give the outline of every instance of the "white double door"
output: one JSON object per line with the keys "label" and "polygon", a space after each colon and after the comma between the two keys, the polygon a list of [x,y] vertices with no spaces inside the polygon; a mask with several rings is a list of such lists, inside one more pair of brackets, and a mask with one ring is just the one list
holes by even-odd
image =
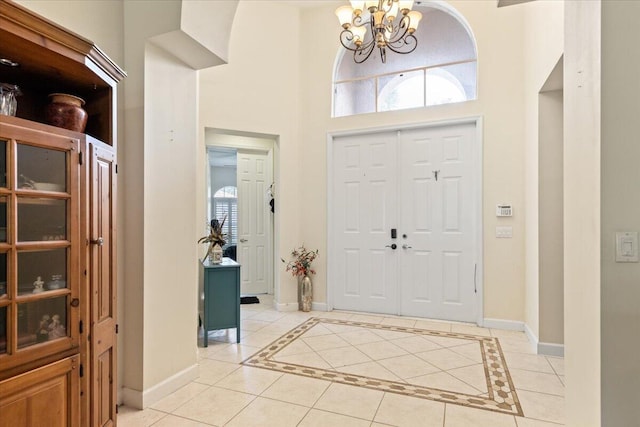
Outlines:
{"label": "white double door", "polygon": [[[347,136],[334,138],[332,163],[334,200],[332,204],[330,237],[332,253],[329,276],[334,309],[340,309],[463,321],[477,321],[477,253],[478,186],[474,185],[476,163],[474,159],[475,123]],[[397,238],[390,236],[394,228]]]}

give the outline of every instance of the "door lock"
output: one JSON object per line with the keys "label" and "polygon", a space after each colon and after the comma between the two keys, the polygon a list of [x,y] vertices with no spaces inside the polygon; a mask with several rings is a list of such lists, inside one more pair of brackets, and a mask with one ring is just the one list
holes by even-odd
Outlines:
{"label": "door lock", "polygon": [[390,249],[395,250],[397,247],[398,246],[394,243],[390,245],[386,245],[385,247],[392,248]]}
{"label": "door lock", "polygon": [[402,248],[406,250],[406,249],[410,249],[413,247],[406,244],[404,244],[403,243]]}
{"label": "door lock", "polygon": [[90,241],[91,244],[94,244],[98,246],[103,246],[104,242],[104,241],[103,237],[98,237],[97,239],[93,240]]}
{"label": "door lock", "polygon": [[249,241],[246,239],[240,239],[241,244],[242,243],[245,243]]}

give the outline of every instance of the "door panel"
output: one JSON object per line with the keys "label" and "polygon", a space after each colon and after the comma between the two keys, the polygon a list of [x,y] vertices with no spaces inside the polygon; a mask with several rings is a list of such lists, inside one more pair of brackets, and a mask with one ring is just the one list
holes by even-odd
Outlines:
{"label": "door panel", "polygon": [[[475,124],[466,124],[335,138],[333,148],[333,182],[334,204],[331,212],[334,255],[332,262],[331,284],[334,294],[334,308],[465,321],[476,321],[476,306],[474,277],[476,241],[475,221],[476,203],[472,180],[475,166],[472,159]],[[389,235],[392,228],[398,228],[398,238],[394,240]],[[395,251],[387,246],[395,242],[398,247]]]}
{"label": "door panel", "polygon": [[116,293],[114,245],[115,233],[115,158],[110,150],[91,145],[92,158],[90,180],[90,206],[91,212],[90,237],[92,242],[90,246],[91,272],[90,288],[91,296],[90,322],[91,326],[91,417],[93,426],[108,426],[115,425],[116,413],[116,319]]}
{"label": "door panel", "polygon": [[404,315],[463,321],[475,321],[477,312],[474,287],[475,249],[475,198],[471,179],[473,175],[472,147],[475,126],[470,124],[411,130],[401,132],[399,139],[401,158],[400,184],[402,196],[401,210],[402,216],[401,234],[408,235],[401,242],[409,247],[403,250],[401,280],[414,285],[402,288],[400,313]]}
{"label": "door panel", "polygon": [[333,262],[336,272],[334,307],[338,309],[347,309],[383,313],[392,313],[396,311],[397,291],[397,258],[393,249],[385,247],[391,243],[389,229],[397,227],[395,133],[386,133],[373,135],[362,135],[335,139],[333,162],[334,166],[334,189],[335,199],[333,216],[335,223],[336,255]]}
{"label": "door panel", "polygon": [[260,294],[269,292],[269,268],[271,256],[270,244],[270,213],[266,196],[271,180],[271,173],[267,153],[253,152],[238,150],[237,157],[238,207],[238,261],[241,265],[241,294]]}

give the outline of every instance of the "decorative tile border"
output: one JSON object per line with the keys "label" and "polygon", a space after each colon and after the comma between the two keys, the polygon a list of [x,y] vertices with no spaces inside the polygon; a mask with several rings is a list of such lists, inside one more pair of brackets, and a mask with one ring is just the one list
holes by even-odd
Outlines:
{"label": "decorative tile border", "polygon": [[[242,362],[243,365],[256,367],[330,381],[431,400],[514,415],[523,417],[523,412],[497,338],[457,333],[435,331],[420,329],[323,318],[310,318],[249,358]],[[472,395],[426,387],[418,385],[380,379],[330,370],[276,361],[274,356],[313,327],[321,323],[350,326],[448,338],[460,339],[478,342],[482,356],[485,375],[487,381],[488,397]]]}

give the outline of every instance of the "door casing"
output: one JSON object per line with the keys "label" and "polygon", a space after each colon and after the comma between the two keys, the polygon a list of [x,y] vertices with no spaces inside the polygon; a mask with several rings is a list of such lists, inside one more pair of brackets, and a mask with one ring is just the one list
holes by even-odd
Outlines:
{"label": "door casing", "polygon": [[[327,137],[327,245],[328,250],[327,265],[327,308],[330,312],[334,307],[334,290],[330,284],[334,282],[335,268],[336,262],[333,258],[337,252],[332,234],[332,230],[335,225],[332,216],[334,206],[333,175],[333,152],[334,140],[339,137],[416,129],[458,125],[463,124],[473,124],[476,130],[475,143],[472,149],[472,161],[475,166],[472,178],[475,183],[473,191],[477,194],[474,211],[476,234],[476,247],[477,281],[476,308],[477,318],[476,323],[482,326],[484,317],[483,304],[483,279],[484,275],[483,250],[483,217],[482,213],[483,197],[483,185],[482,181],[483,173],[482,155],[483,151],[483,132],[481,115],[463,118],[447,120],[400,125],[396,125],[336,132],[328,132]],[[399,300],[396,304],[396,313],[400,313],[400,303]]]}

